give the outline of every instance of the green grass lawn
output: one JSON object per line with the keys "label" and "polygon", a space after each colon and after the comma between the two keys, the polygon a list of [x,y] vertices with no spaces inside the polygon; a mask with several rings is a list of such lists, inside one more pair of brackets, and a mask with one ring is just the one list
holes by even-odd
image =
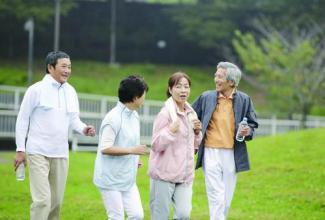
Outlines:
{"label": "green grass lawn", "polygon": [[[325,144],[323,140],[325,129],[309,130],[289,133],[285,135],[259,138],[249,143],[249,150],[251,162],[251,171],[239,174],[237,186],[228,220],[307,220],[320,220],[325,219]],[[98,191],[92,183],[92,179],[95,153],[71,152],[69,174],[61,216],[63,220],[100,219],[106,219],[104,207]],[[16,182],[12,163],[15,152],[0,152],[0,220],[21,219],[29,219],[29,213],[30,199],[28,177],[22,182]],[[202,169],[196,171],[196,176],[194,184],[192,220],[208,220],[208,210]],[[145,219],[149,219],[149,179],[147,175],[147,157],[143,157],[144,166],[139,171],[137,179],[145,212]]]}

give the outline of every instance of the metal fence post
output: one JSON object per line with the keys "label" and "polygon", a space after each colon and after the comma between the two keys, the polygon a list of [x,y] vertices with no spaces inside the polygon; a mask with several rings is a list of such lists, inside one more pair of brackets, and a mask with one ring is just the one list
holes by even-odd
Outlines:
{"label": "metal fence post", "polygon": [[271,135],[274,136],[276,135],[277,131],[277,122],[276,115],[272,115],[271,122]]}
{"label": "metal fence post", "polygon": [[20,106],[20,101],[19,100],[20,96],[20,92],[17,88],[14,93],[14,110],[18,111]]}

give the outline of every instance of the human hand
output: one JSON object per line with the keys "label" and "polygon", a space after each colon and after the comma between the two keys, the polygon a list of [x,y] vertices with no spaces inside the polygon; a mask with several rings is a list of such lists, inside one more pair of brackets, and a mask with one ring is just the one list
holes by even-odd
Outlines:
{"label": "human hand", "polygon": [[96,132],[94,127],[95,126],[89,125],[87,126],[83,129],[83,131],[84,135],[89,136],[95,136]]}
{"label": "human hand", "polygon": [[242,136],[248,136],[250,133],[250,127],[249,126],[246,126],[242,127],[240,134]]}
{"label": "human hand", "polygon": [[169,126],[169,130],[173,133],[179,132],[178,131],[180,126],[180,122],[178,118],[176,121],[172,122]]}
{"label": "human hand", "polygon": [[140,145],[133,147],[131,150],[131,154],[139,155],[143,155],[149,153],[148,149],[146,145]]}
{"label": "human hand", "polygon": [[19,151],[17,151],[16,154],[14,162],[14,168],[15,172],[16,170],[21,163],[24,163],[26,167],[25,152]]}
{"label": "human hand", "polygon": [[202,129],[200,120],[199,119],[196,119],[192,120],[194,132],[197,136],[200,132],[201,130]]}

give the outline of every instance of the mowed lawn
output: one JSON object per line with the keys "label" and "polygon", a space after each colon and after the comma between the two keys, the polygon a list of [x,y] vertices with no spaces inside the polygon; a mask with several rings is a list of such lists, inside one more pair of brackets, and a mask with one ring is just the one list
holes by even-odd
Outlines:
{"label": "mowed lawn", "polygon": [[[251,164],[251,170],[238,175],[237,187],[228,220],[246,220],[250,219],[257,220],[320,220],[325,219],[325,143],[324,139],[325,129],[315,129],[290,133],[273,137],[260,137],[249,143],[249,149]],[[92,182],[95,153],[79,153],[71,152],[69,174],[61,216],[65,220],[77,220],[106,219],[104,207],[97,189]],[[16,182],[12,164],[14,152],[0,152],[0,220],[23,219],[29,219],[30,198],[28,177],[24,182]],[[194,183],[193,206],[191,220],[207,220],[209,216],[202,169],[196,171],[196,178]],[[143,157],[144,166],[139,171],[137,179],[145,212],[145,219],[150,219],[149,204],[149,179],[146,173],[148,157]]]}

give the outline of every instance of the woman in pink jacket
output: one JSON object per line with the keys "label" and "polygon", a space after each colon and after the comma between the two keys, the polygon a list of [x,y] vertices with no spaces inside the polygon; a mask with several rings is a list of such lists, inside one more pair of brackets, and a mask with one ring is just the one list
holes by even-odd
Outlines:
{"label": "woman in pink jacket", "polygon": [[174,215],[173,219],[180,219],[185,220],[190,218],[192,194],[192,186],[194,175],[194,154],[202,138],[201,128],[201,124],[195,112],[187,102],[190,92],[191,80],[187,74],[180,72],[175,72],[169,79],[167,93],[168,98],[160,112],[155,119],[153,130],[152,147],[149,162],[150,188],[150,198],[151,220],[167,220],[169,215],[169,206],[172,201],[174,210]]}

